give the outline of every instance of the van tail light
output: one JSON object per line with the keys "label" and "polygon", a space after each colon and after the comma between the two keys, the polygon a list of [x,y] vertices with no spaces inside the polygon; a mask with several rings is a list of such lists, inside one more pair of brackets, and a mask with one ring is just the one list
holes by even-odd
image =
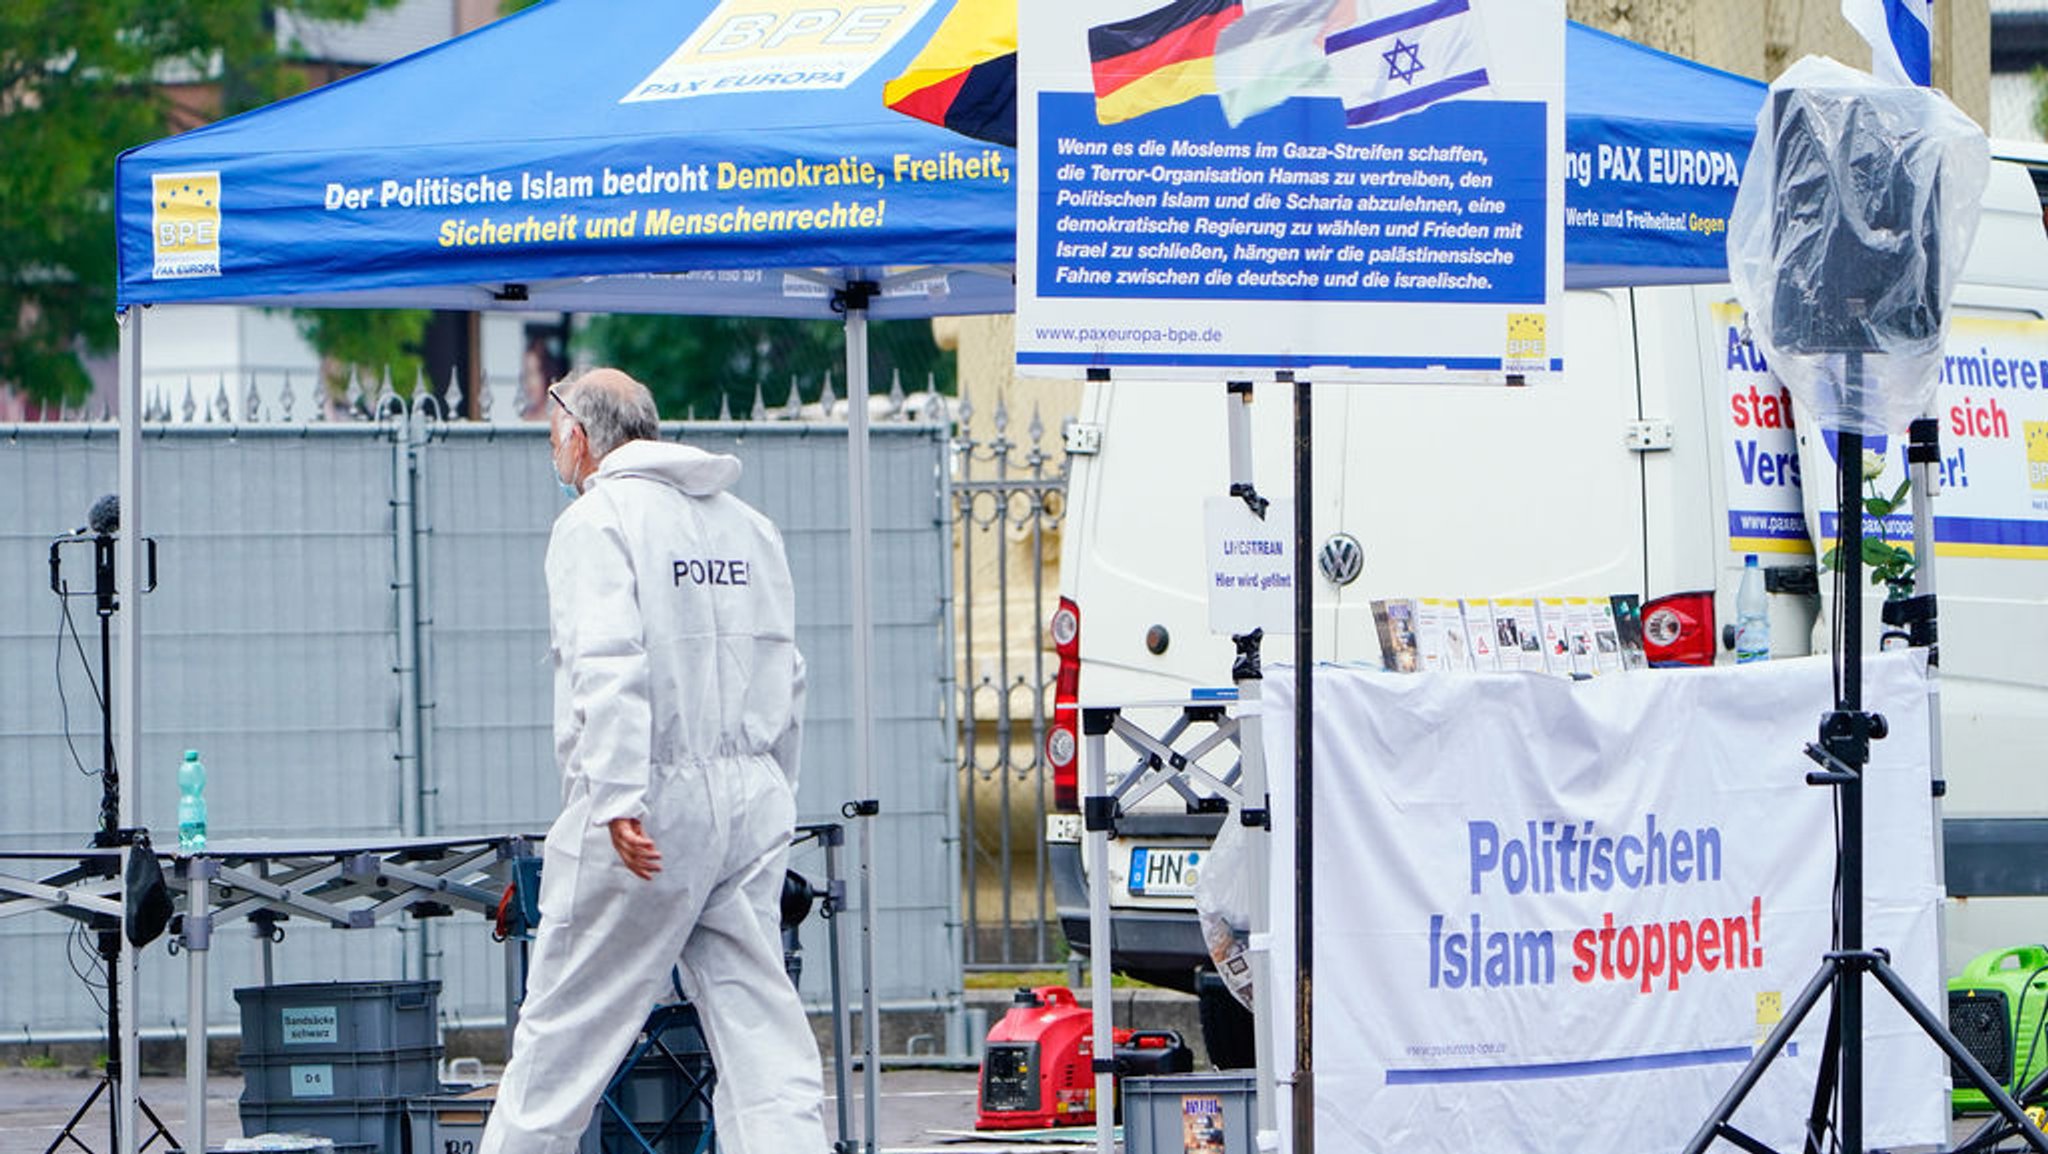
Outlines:
{"label": "van tail light", "polygon": [[1643,638],[1647,661],[1652,667],[1671,665],[1712,666],[1716,655],[1715,605],[1713,591],[1692,591],[1654,599],[1643,605],[1641,613]]}
{"label": "van tail light", "polygon": [[1075,813],[1079,808],[1078,756],[1080,745],[1078,694],[1080,671],[1079,617],[1078,606],[1070,599],[1062,597],[1049,623],[1049,632],[1058,660],[1054,692],[1054,710],[1045,738],[1044,754],[1052,772],[1054,810]]}

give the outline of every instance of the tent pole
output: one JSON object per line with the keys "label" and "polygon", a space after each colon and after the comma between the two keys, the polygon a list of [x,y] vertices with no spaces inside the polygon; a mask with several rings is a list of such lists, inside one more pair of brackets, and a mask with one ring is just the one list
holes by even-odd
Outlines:
{"label": "tent pole", "polygon": [[[141,371],[143,306],[130,306],[118,312],[118,447],[117,488],[120,506],[119,545],[115,560],[116,588],[123,593],[124,626],[119,630],[117,670],[103,691],[111,694],[114,702],[118,819],[121,830],[135,829],[142,764],[140,753],[140,660],[143,527],[141,490]],[[125,1073],[116,1084],[117,1147],[120,1154],[135,1154],[138,1148],[138,1099],[136,1078],[139,1071],[138,1010],[134,998],[137,950],[122,948],[108,976],[116,997],[129,1008],[120,1028],[118,1068]],[[204,1030],[204,1025],[187,1022],[187,1028]],[[126,934],[125,909],[121,934]],[[204,1070],[197,1075],[203,1087]]]}
{"label": "tent pole", "polygon": [[864,1110],[862,1135],[863,1149],[872,1154],[877,1144],[879,1080],[879,1012],[875,997],[873,835],[879,804],[875,796],[872,765],[872,610],[869,563],[870,543],[868,392],[869,378],[868,303],[879,288],[873,281],[851,279],[837,296],[845,316],[848,445],[852,669],[851,702],[854,730],[852,756],[857,797],[848,816],[858,818],[858,850]]}

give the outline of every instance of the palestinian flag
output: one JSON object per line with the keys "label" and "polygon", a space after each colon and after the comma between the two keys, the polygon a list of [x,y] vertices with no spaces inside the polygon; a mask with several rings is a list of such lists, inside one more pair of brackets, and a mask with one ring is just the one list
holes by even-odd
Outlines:
{"label": "palestinian flag", "polygon": [[1114,124],[1215,92],[1214,58],[1218,32],[1239,18],[1243,11],[1241,0],[1177,0],[1163,8],[1117,23],[1090,28],[1089,47],[1099,123]]}
{"label": "palestinian flag", "polygon": [[1014,147],[1016,142],[1015,86],[1018,33],[1017,10],[1013,0],[960,0],[902,74],[885,84],[883,102],[892,109],[974,138]]}

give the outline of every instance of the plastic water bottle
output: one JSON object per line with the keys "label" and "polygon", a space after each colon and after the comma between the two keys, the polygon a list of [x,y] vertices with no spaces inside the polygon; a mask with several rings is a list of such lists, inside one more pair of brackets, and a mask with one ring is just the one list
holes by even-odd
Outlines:
{"label": "plastic water bottle", "polygon": [[180,794],[178,809],[179,835],[178,844],[181,853],[196,853],[205,851],[207,837],[207,809],[204,793],[206,772],[197,751],[187,750],[178,772],[178,783]]}
{"label": "plastic water bottle", "polygon": [[1735,650],[1737,663],[1768,660],[1770,656],[1770,627],[1768,601],[1762,572],[1756,554],[1745,556],[1745,566],[1736,599],[1737,623]]}

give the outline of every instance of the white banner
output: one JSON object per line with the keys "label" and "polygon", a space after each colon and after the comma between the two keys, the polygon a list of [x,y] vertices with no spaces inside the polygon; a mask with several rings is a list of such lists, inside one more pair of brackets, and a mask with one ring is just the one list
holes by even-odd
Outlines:
{"label": "white banner", "polygon": [[[1832,790],[1808,785],[1803,751],[1833,696],[1825,657],[1717,669],[1641,671],[1580,683],[1524,674],[1396,676],[1350,669],[1319,669],[1316,683],[1314,1056],[1318,1143],[1332,1149],[1423,1151],[1681,1150],[1813,975],[1830,944],[1835,845]],[[1867,661],[1864,704],[1891,722],[1866,773],[1866,944],[1890,949],[1896,969],[1931,1008],[1940,1006],[1924,660],[1913,651]],[[1874,981],[1865,982],[1866,1138],[1873,1147],[1946,1142],[1948,1073],[1944,1058]],[[1734,1117],[1742,1130],[1782,1149],[1797,1144],[1809,1107],[1828,1016],[1824,998]],[[1265,735],[1276,818],[1293,814],[1292,675],[1268,677]],[[1292,974],[1292,823],[1275,820],[1275,973]],[[1292,1012],[1273,1015],[1278,1055],[1293,1054]],[[1295,990],[1267,1002],[1291,1010]]]}

